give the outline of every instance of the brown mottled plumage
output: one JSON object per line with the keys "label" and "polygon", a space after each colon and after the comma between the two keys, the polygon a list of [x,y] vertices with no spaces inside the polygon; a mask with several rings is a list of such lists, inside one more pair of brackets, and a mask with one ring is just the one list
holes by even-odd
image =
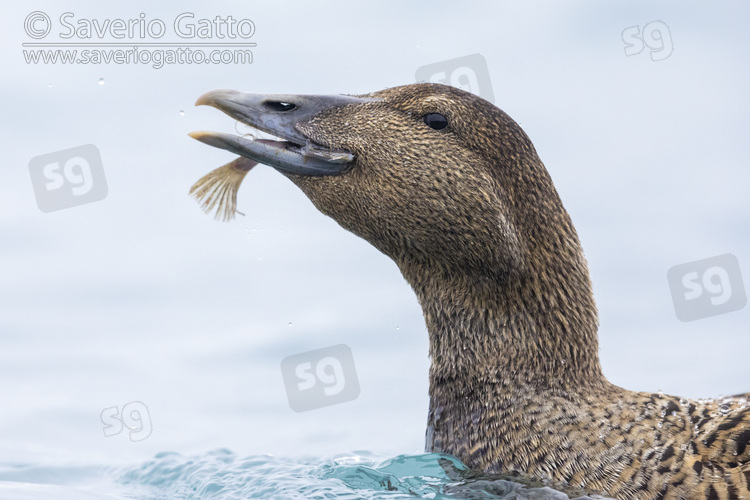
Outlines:
{"label": "brown mottled plumage", "polygon": [[[318,145],[351,151],[357,157],[351,169],[342,175],[315,177],[287,174],[319,209],[393,259],[418,296],[428,328],[431,360],[427,451],[452,453],[474,469],[490,472],[514,471],[565,483],[621,499],[750,499],[750,408],[747,394],[721,400],[693,401],[667,395],[633,392],[614,386],[603,377],[598,357],[597,316],[587,267],[577,234],[546,170],[527,135],[509,116],[481,98],[454,88],[432,84],[418,84],[383,90],[366,96],[382,100],[329,108],[295,128]],[[448,118],[448,128],[435,131],[422,121],[426,113],[439,113]]]}

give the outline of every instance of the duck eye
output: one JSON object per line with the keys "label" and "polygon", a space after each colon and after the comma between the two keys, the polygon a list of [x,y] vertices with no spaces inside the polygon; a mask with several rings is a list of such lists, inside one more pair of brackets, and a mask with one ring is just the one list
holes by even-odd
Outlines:
{"label": "duck eye", "polygon": [[438,113],[429,113],[424,116],[424,123],[433,129],[438,130],[444,129],[448,124],[447,118],[443,115]]}

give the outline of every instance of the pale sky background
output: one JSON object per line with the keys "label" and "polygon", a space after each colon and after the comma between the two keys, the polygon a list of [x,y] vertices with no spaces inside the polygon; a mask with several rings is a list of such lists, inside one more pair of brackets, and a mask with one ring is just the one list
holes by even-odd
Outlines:
{"label": "pale sky background", "polygon": [[[269,167],[254,168],[240,189],[238,208],[247,215],[227,225],[203,214],[186,192],[199,177],[233,158],[187,137],[192,130],[234,131],[234,121],[214,109],[193,107],[196,97],[213,88],[229,88],[257,93],[356,94],[413,82],[418,67],[479,52],[486,59],[497,104],[523,126],[543,159],[579,232],[590,266],[600,317],[600,354],[605,373],[616,385],[699,398],[750,391],[749,308],[684,324],[676,318],[665,274],[671,266],[727,253],[737,255],[748,285],[750,258],[748,222],[750,174],[749,7],[746,3],[626,2],[492,2],[239,2],[123,3],[38,1],[32,6],[6,2],[0,19],[3,111],[1,128],[4,159],[0,177],[0,451],[4,463],[111,463],[146,459],[161,451],[197,453],[223,446],[237,453],[325,456],[362,449],[390,455],[422,451],[427,410],[427,336],[418,303],[393,262],[319,213],[296,187]],[[168,25],[182,12],[194,12],[196,19],[230,15],[256,23],[252,65],[50,65],[24,63],[21,43],[33,41],[23,32],[25,16],[38,9],[55,21],[66,11],[77,19],[160,18]],[[352,348],[362,393],[355,401],[298,414],[289,409],[280,369],[283,357],[342,343]],[[99,147],[109,190],[105,200],[46,214],[37,207],[27,165],[33,157],[86,144]],[[141,400],[149,409],[154,432],[144,441],[130,442],[125,434],[105,438],[99,418],[102,409]],[[622,30],[660,20],[669,26],[674,49],[669,58],[652,62],[648,51],[626,58]]]}

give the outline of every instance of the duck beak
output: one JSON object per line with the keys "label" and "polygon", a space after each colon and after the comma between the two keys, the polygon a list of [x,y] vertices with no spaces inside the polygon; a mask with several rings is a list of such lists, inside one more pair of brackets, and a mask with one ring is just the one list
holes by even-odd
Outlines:
{"label": "duck beak", "polygon": [[349,168],[355,156],[349,151],[329,148],[316,144],[298,130],[297,125],[308,121],[321,112],[331,108],[374,101],[378,99],[339,95],[330,96],[306,95],[252,94],[228,90],[214,90],[203,95],[196,101],[196,105],[206,105],[214,107],[243,123],[277,137],[282,140],[255,140],[231,134],[201,131],[190,133],[190,136],[206,144],[233,152],[239,155],[270,166],[286,174],[309,176],[324,176],[341,174]]}

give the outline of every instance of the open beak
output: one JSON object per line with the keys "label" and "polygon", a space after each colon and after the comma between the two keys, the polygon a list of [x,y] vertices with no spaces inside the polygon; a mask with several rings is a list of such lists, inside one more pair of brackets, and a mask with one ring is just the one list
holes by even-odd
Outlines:
{"label": "open beak", "polygon": [[202,131],[190,133],[190,136],[208,145],[227,150],[260,163],[273,167],[283,173],[307,176],[324,176],[341,174],[349,168],[355,156],[349,151],[332,149],[316,144],[298,131],[297,124],[307,122],[320,112],[330,108],[378,100],[351,96],[250,94],[231,90],[214,90],[204,94],[196,101],[196,105],[210,105],[243,123],[277,137],[282,140],[252,139],[230,134]]}

